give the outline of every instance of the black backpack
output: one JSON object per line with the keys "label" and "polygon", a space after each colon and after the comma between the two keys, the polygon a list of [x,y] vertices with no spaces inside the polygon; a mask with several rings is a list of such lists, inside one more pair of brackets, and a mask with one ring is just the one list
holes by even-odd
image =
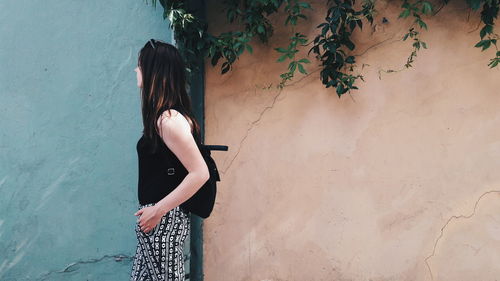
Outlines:
{"label": "black backpack", "polygon": [[[194,195],[180,205],[180,207],[189,212],[193,213],[202,218],[206,218],[209,217],[214,207],[217,189],[216,186],[220,178],[215,160],[211,157],[211,150],[227,151],[229,146],[219,145],[206,145],[201,143],[195,139],[200,152],[204,159],[209,170],[210,177]],[[166,157],[167,174],[170,185],[177,186],[179,185],[187,174],[187,171],[180,161],[171,161],[171,157]]]}

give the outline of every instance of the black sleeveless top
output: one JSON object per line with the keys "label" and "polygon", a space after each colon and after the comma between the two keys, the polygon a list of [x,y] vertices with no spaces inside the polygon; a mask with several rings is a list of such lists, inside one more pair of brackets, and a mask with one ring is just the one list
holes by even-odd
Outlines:
{"label": "black sleeveless top", "polygon": [[[162,199],[177,187],[173,184],[180,182],[179,177],[184,177],[188,172],[177,157],[165,144],[161,139],[158,144],[158,148],[156,152],[151,152],[152,141],[143,134],[137,143],[136,148],[138,156],[138,200],[140,205],[152,203],[156,203]],[[174,108],[182,114],[180,110],[175,107]],[[177,167],[174,169],[171,167]]]}

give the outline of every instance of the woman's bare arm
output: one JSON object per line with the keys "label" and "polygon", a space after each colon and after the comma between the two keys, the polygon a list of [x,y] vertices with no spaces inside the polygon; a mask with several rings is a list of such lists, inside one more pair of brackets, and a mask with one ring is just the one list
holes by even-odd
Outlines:
{"label": "woman's bare arm", "polygon": [[187,200],[198,191],[198,190],[209,178],[209,170],[199,150],[192,134],[190,124],[186,118],[176,110],[171,109],[172,115],[169,115],[167,110],[158,120],[158,126],[160,129],[160,135],[167,146],[177,157],[188,171],[187,175],[179,186],[157,203],[155,204],[161,211],[163,215],[169,211]]}

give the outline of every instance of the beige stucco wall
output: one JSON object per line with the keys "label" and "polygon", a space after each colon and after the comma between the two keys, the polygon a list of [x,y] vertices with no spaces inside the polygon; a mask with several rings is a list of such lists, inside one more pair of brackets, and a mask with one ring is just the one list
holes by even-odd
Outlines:
{"label": "beige stucco wall", "polygon": [[[375,29],[365,25],[364,33],[356,35],[358,62],[370,64],[362,72],[366,82],[358,81],[359,90],[339,99],[333,88],[326,89],[319,80],[318,63],[311,54],[309,58],[315,65],[307,65],[310,76],[296,75],[293,84],[282,90],[260,88],[279,81],[279,74],[286,71],[287,63],[275,63],[279,55],[273,48],[286,45],[290,30],[280,27],[285,15],[271,18],[277,29],[268,46],[253,40],[254,55],[245,53],[235,65],[232,72],[220,76],[220,64],[214,69],[207,61],[206,98],[206,143],[229,145],[229,151],[212,153],[219,164],[222,179],[214,212],[204,223],[204,263],[205,281],[269,280],[454,280],[500,280],[500,80],[499,69],[489,69],[487,63],[494,53],[492,49],[482,52],[473,46],[479,40],[477,12],[467,21],[467,9],[462,3],[449,3],[434,19],[425,19],[430,29],[420,37],[428,44],[428,49],[420,51],[412,68],[396,73],[378,75],[379,69],[401,68],[411,51],[411,42],[399,41],[412,20],[397,20],[401,2],[378,1],[376,8],[382,13],[375,18]],[[299,27],[312,41],[326,13],[323,1],[313,1],[314,11],[305,12],[313,20]],[[229,30],[217,0],[209,2],[210,31],[217,34]],[[382,15],[390,21],[382,24]],[[299,57],[306,57],[307,47]]]}

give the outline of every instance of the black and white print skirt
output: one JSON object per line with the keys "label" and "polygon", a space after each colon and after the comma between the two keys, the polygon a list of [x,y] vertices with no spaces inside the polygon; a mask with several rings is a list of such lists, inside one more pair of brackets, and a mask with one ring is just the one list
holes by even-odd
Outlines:
{"label": "black and white print skirt", "polygon": [[[183,252],[184,244],[190,230],[190,213],[178,206],[164,215],[161,220],[154,229],[147,233],[145,233],[140,229],[139,222],[136,223],[135,229],[138,242],[133,262],[130,281],[185,281],[184,256]],[[149,203],[151,204],[139,205],[139,210],[145,207],[152,206],[156,203]]]}

